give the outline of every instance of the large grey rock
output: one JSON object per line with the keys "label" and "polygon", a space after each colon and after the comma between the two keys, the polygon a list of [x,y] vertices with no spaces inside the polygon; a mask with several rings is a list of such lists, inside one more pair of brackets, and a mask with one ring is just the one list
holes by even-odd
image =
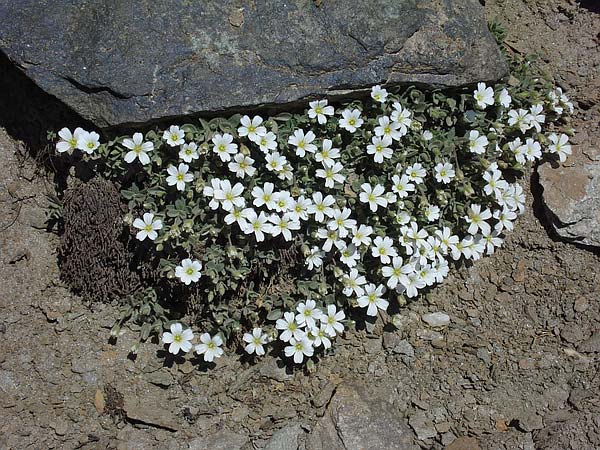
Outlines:
{"label": "large grey rock", "polygon": [[359,385],[341,384],[337,389],[323,417],[317,424],[307,439],[306,449],[315,450],[415,450],[419,448],[413,443],[413,434],[404,420],[400,418],[398,414],[388,402],[369,399]]}
{"label": "large grey rock", "polygon": [[118,1],[107,0],[0,0],[0,49],[29,77],[44,90],[61,100],[86,119],[103,128],[126,123],[138,123],[195,113],[261,105],[286,104],[314,96],[335,95],[376,84],[405,82],[452,86],[495,80],[506,74],[506,65],[488,29],[483,10],[477,0],[358,0],[351,2],[323,0],[318,7],[313,0],[209,1],[163,0]]}
{"label": "large grey rock", "polygon": [[592,246],[600,246],[600,148],[595,147],[594,138],[589,139],[586,132],[585,137],[580,137],[582,144],[573,146],[573,155],[564,164],[554,168],[548,163],[541,165],[538,169],[540,183],[543,188],[543,202],[550,222],[558,235],[570,241]]}

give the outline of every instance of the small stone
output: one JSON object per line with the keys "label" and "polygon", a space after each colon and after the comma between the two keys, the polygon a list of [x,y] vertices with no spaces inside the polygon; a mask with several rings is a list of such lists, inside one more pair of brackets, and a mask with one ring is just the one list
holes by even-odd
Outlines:
{"label": "small stone", "polygon": [[383,347],[387,350],[391,350],[393,351],[396,346],[400,343],[401,339],[401,338],[398,333],[394,332],[384,332],[383,335]]}
{"label": "small stone", "polygon": [[600,353],[600,331],[596,331],[591,337],[580,344],[577,348],[579,352],[590,353]]}
{"label": "small stone", "polygon": [[519,368],[525,370],[530,370],[535,368],[536,366],[535,360],[532,358],[524,358],[519,361]]}
{"label": "small stone", "polygon": [[436,431],[441,434],[445,433],[449,431],[450,431],[451,425],[449,422],[445,421],[443,422],[441,422],[435,425]]}
{"label": "small stone", "polygon": [[423,329],[419,329],[416,333],[417,337],[421,338],[420,339],[432,341],[435,340],[442,340],[444,336],[440,333],[436,331]]}
{"label": "small stone", "polygon": [[210,436],[205,436],[194,439],[189,444],[189,450],[239,450],[245,446],[248,441],[247,435],[244,435],[235,433],[226,429],[224,429]]}
{"label": "small stone", "polygon": [[265,358],[261,363],[259,371],[260,375],[273,380],[282,382],[291,379],[294,375],[286,373],[286,366],[280,363],[274,358]]}
{"label": "small stone", "polygon": [[499,418],[495,420],[495,426],[497,430],[503,432],[508,431],[509,427],[507,425],[505,420],[500,418]]}
{"label": "small stone", "polygon": [[64,436],[67,433],[68,429],[68,424],[65,420],[61,419],[56,420],[58,421],[52,422],[50,423],[50,427],[54,429],[55,433],[60,436]]}
{"label": "small stone", "polygon": [[523,430],[529,432],[543,428],[543,422],[542,417],[532,412],[525,412],[518,417],[519,425]]}
{"label": "small stone", "polygon": [[290,424],[274,432],[270,440],[264,448],[264,450],[298,450],[299,444],[298,440],[304,433],[300,424]]}
{"label": "small stone", "polygon": [[146,377],[145,377],[147,381],[155,385],[160,386],[166,387],[172,385],[173,379],[170,373],[164,369],[149,373]]}
{"label": "small stone", "polygon": [[103,414],[105,409],[105,400],[103,392],[101,390],[97,389],[95,393],[94,400],[94,405],[98,413],[99,414]]}
{"label": "small stone", "polygon": [[574,305],[574,310],[577,312],[585,312],[589,307],[589,303],[586,297],[580,297],[575,300]]}
{"label": "small stone", "polygon": [[424,440],[436,437],[438,433],[437,432],[432,421],[428,419],[425,415],[421,413],[413,414],[409,419],[409,424],[413,429],[417,435],[419,440]]}
{"label": "small stone", "polygon": [[369,354],[373,354],[379,352],[382,348],[382,341],[379,337],[375,339],[366,339],[363,345],[365,352]]}
{"label": "small stone", "polygon": [[406,340],[402,340],[396,346],[393,350],[395,354],[396,353],[401,354],[412,358],[415,354],[413,346]]}
{"label": "small stone", "polygon": [[560,334],[562,339],[570,343],[574,344],[579,342],[583,340],[583,339],[588,336],[584,336],[583,331],[581,327],[577,325],[567,325],[562,329]]}
{"label": "small stone", "polygon": [[456,435],[452,432],[451,431],[444,433],[441,437],[441,441],[442,445],[448,445],[454,441],[455,439],[456,441]]}
{"label": "small stone", "polygon": [[451,444],[447,446],[445,450],[482,450],[476,438],[463,436],[456,439]]}
{"label": "small stone", "polygon": [[487,364],[491,364],[491,355],[489,351],[485,348],[479,348],[477,351],[477,357],[483,361]]}
{"label": "small stone", "polygon": [[433,312],[435,313],[430,313],[422,315],[422,320],[432,327],[444,327],[450,324],[450,318],[447,314],[440,312]]}

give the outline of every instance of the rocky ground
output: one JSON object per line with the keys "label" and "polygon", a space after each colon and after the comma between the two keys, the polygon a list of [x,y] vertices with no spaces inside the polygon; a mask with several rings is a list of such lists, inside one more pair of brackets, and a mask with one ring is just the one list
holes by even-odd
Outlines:
{"label": "rocky ground", "polygon": [[[414,448],[459,450],[504,449],[590,450],[600,448],[600,379],[598,375],[600,348],[600,252],[558,241],[544,209],[544,195],[536,174],[531,177],[527,211],[502,249],[492,256],[457,271],[427,296],[401,310],[403,320],[398,329],[380,326],[371,332],[351,329],[334,348],[333,353],[317,362],[314,373],[288,370],[270,355],[255,364],[240,361],[239,355],[225,355],[210,369],[194,360],[166,360],[157,342],[143,344],[136,358],[126,358],[137,332],[127,329],[114,343],[108,338],[119,309],[113,304],[87,305],[61,284],[56,261],[57,236],[45,231],[45,193],[53,192],[53,184],[21,145],[3,131],[0,135],[0,165],[5,170],[0,185],[0,336],[0,449],[79,448],[249,450],[409,449]],[[594,3],[557,0],[487,0],[488,17],[499,17],[510,33],[509,42],[516,51],[540,53],[544,65],[576,101],[574,158],[567,163],[577,170],[600,140],[598,102],[600,95],[598,82],[600,17]]]}

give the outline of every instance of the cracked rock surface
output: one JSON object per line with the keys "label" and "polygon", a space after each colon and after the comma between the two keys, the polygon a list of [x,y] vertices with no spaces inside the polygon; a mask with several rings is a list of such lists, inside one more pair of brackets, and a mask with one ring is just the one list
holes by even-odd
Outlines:
{"label": "cracked rock surface", "polygon": [[418,83],[449,86],[496,80],[506,74],[506,65],[487,27],[484,11],[477,0],[359,0],[352,2],[352,14],[348,14],[348,3],[340,1],[323,1],[318,7],[312,0],[189,2],[180,0],[121,2],[105,0],[82,2],[47,0],[0,0],[0,51],[40,87],[101,128],[130,123],[141,123],[189,114],[263,105],[287,104],[313,96],[335,95],[381,83]]}

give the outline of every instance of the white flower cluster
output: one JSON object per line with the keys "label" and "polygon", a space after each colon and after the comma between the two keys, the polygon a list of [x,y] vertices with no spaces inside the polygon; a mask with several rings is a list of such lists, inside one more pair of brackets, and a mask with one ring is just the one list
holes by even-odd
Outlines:
{"label": "white flower cluster", "polygon": [[279,339],[288,344],[284,350],[285,355],[298,364],[303,362],[305,355],[308,359],[313,356],[315,349],[322,346],[325,350],[331,347],[331,339],[345,330],[342,322],[345,318],[345,314],[342,310],[338,311],[335,305],[331,304],[326,306],[326,313],[318,308],[315,301],[310,299],[298,304],[295,312],[285,312],[283,318],[276,320],[276,327],[280,332]]}
{"label": "white flower cluster", "polygon": [[[297,313],[291,312],[285,312],[283,318],[276,320],[276,329],[280,330],[279,339],[288,344],[284,350],[286,357],[293,358],[294,362],[298,364],[302,363],[305,357],[309,358],[313,356],[314,350],[321,347],[328,350],[331,346],[331,339],[345,330],[342,322],[346,317],[343,311],[338,311],[335,305],[331,304],[326,306],[326,313],[317,307],[315,301],[309,299],[299,304],[296,308]],[[170,332],[162,333],[162,342],[169,345],[168,350],[171,354],[187,353],[192,349],[194,336],[190,327],[184,330],[181,323],[175,323],[170,326]],[[200,337],[200,343],[194,347],[197,354],[202,355],[206,362],[210,362],[223,355],[222,345],[223,341],[219,334],[212,336],[208,333],[203,333]],[[251,333],[243,334],[243,340],[246,344],[244,350],[249,354],[255,354],[260,357],[265,354],[264,346],[271,341],[270,336],[260,328],[254,327]]]}
{"label": "white flower cluster", "polygon": [[[427,168],[419,159],[389,165],[393,157],[408,152],[402,143],[409,136],[427,144],[435,138],[435,129],[423,130],[423,123],[400,101],[391,100],[387,90],[378,85],[372,88],[371,97],[384,113],[372,121],[357,107],[351,106],[337,111],[324,100],[310,101],[307,115],[314,123],[314,129],[297,128],[292,130],[284,144],[279,141],[277,127],[257,115],[241,117],[238,129],[209,135],[201,145],[187,140],[185,131],[175,124],[162,134],[162,145],[178,149],[178,162],[163,169],[166,184],[182,194],[202,192],[194,201],[214,213],[220,223],[231,227],[228,232],[253,238],[258,244],[270,238],[292,241],[301,233],[306,267],[311,271],[331,270],[341,282],[340,294],[349,298],[349,303],[365,309],[369,317],[388,309],[387,289],[411,298],[418,296],[419,291],[442,281],[448,274],[450,260],[476,260],[491,253],[503,243],[503,232],[512,230],[514,219],[524,211],[525,194],[521,185],[507,181],[498,162],[487,162],[483,155],[494,155],[498,161],[523,164],[541,158],[543,153],[554,154],[563,162],[572,151],[565,134],[542,135],[547,110],[558,116],[573,106],[559,88],[550,93],[545,101],[523,108],[510,109],[513,101],[507,88],[497,91],[481,82],[473,94],[474,109],[481,111],[491,107],[499,111],[497,119],[487,133],[482,128],[469,130],[460,141],[465,143],[458,152],[480,161],[478,193],[469,184],[467,196],[478,200],[464,205],[465,215],[455,223],[445,222],[447,201],[420,201],[427,189],[443,193],[463,186],[460,157],[437,160]],[[332,338],[343,329],[344,312],[329,303],[326,313],[311,299],[297,305],[297,314],[288,311],[276,324],[281,339],[288,344],[284,353],[298,363],[312,356],[315,347],[329,348]],[[346,149],[336,147],[334,136],[318,135],[333,120],[342,134],[367,136],[363,152],[370,161],[372,176],[352,184],[353,173],[343,156]],[[98,135],[78,128],[73,134],[66,127],[59,132],[58,152],[78,149],[90,154],[99,146]],[[126,163],[152,164],[153,142],[145,142],[140,132],[122,141]],[[161,211],[148,211],[133,222],[137,239],[154,241],[158,238],[166,220]],[[176,323],[163,337],[173,353],[190,351],[193,334]],[[203,262],[186,257],[175,268],[174,275],[187,285],[200,281]],[[221,338],[204,333],[196,349],[208,362],[221,354]],[[263,354],[268,338],[259,327],[244,335],[247,353]],[[223,168],[220,175],[204,180],[194,164],[200,159]],[[380,217],[393,217],[393,226],[381,226]],[[302,175],[312,178],[310,190],[301,184]]]}

